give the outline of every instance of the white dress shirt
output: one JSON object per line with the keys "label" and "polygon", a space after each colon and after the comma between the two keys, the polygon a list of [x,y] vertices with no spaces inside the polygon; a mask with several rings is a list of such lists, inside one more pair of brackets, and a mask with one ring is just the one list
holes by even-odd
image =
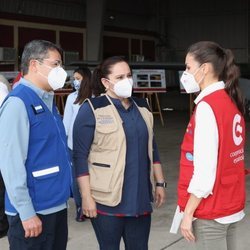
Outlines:
{"label": "white dress shirt", "polygon": [[79,104],[74,104],[78,94],[78,91],[75,91],[68,96],[67,99],[64,112],[63,121],[64,127],[65,125],[66,134],[68,137],[68,142],[67,140],[68,146],[72,151],[73,147],[73,128],[74,122],[80,106]]}
{"label": "white dress shirt", "polygon": [[6,85],[2,82],[0,80],[0,107],[5,98],[8,94],[8,89]]}
{"label": "white dress shirt", "polygon": [[[213,195],[212,191],[214,186],[216,176],[217,166],[218,149],[219,145],[218,136],[218,129],[216,121],[215,116],[212,109],[209,104],[201,100],[206,96],[216,91],[224,88],[225,84],[221,81],[212,84],[205,88],[197,97],[194,102],[197,104],[195,116],[194,146],[193,158],[194,168],[193,175],[190,182],[187,192],[193,194],[198,198],[206,198],[210,195]],[[231,215],[215,219],[218,222],[224,224],[232,223],[241,220],[245,215],[243,210]],[[180,212],[179,206],[177,207],[172,226],[170,232],[175,233],[177,232],[183,216],[183,212]]]}

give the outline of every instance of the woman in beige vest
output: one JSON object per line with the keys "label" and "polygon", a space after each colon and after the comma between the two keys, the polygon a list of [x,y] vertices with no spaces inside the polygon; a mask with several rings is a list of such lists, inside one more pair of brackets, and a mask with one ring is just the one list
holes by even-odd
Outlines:
{"label": "woman in beige vest", "polygon": [[105,87],[106,93],[100,97],[88,99],[81,107],[76,118],[73,131],[73,157],[82,197],[83,211],[86,216],[90,217],[101,250],[114,250],[119,249],[121,238],[123,238],[126,249],[148,249],[148,242],[151,220],[152,204],[153,200],[159,208],[165,201],[165,182],[153,133],[153,117],[145,100],[131,97],[133,82],[130,68],[126,61],[119,57],[110,57],[98,66],[93,73],[93,82],[101,84]]}

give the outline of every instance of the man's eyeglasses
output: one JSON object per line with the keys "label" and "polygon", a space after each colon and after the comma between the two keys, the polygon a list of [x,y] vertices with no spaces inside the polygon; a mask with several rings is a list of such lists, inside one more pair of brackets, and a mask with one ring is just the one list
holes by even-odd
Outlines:
{"label": "man's eyeglasses", "polygon": [[36,59],[36,60],[42,63],[43,61],[47,61],[50,62],[51,66],[54,67],[59,67],[57,66],[63,67],[64,66],[61,60],[53,60],[45,58],[41,59],[43,58],[40,58]]}

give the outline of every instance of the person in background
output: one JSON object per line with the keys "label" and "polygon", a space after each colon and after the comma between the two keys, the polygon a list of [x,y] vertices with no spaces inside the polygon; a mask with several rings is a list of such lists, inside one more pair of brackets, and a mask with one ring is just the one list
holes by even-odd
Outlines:
{"label": "person in background", "polygon": [[74,124],[73,133],[73,159],[82,197],[83,213],[90,218],[101,250],[120,250],[120,242],[123,237],[126,248],[135,250],[148,249],[148,240],[150,231],[152,207],[153,200],[159,208],[165,201],[165,189],[166,185],[153,133],[153,116],[145,99],[131,98],[133,82],[130,67],[122,57],[112,57],[107,59],[93,71],[92,80],[105,87],[106,93],[98,97],[87,99],[80,108]]}
{"label": "person in background", "polygon": [[[7,235],[8,227],[8,222],[7,217],[5,213],[4,204],[4,200],[5,188],[1,173],[0,174],[0,238],[1,238]],[[8,94],[10,89],[10,86],[8,81],[4,76],[0,74],[0,107],[5,98]]]}
{"label": "person in background", "polygon": [[207,249],[222,250],[238,250],[237,233],[239,222],[244,217],[245,195],[244,151],[245,139],[244,105],[242,95],[238,85],[239,69],[235,64],[232,52],[211,41],[202,41],[191,45],[187,52],[185,63],[187,67],[180,80],[188,93],[201,91],[195,100],[196,107],[187,128],[181,148],[180,171],[178,186],[178,205],[173,224],[179,220],[182,234],[187,241],[195,242],[194,247],[201,250]]}
{"label": "person in background", "polygon": [[0,168],[6,188],[5,210],[8,218],[9,225],[8,238],[11,250],[66,250],[68,236],[67,215],[67,201],[70,195],[71,175],[70,157],[68,151],[65,130],[60,116],[54,103],[54,90],[63,87],[67,74],[62,67],[61,55],[62,51],[58,46],[48,41],[40,40],[33,40],[26,44],[22,56],[21,65],[23,76],[18,85],[6,98],[0,110]]}
{"label": "person in background", "polygon": [[1,74],[0,75],[0,107],[5,98],[8,94],[10,90],[11,90],[10,85],[7,79]]}
{"label": "person in background", "polygon": [[[70,154],[72,157],[73,144],[72,139],[72,135],[73,125],[80,106],[86,98],[90,98],[92,96],[91,81],[91,71],[87,68],[79,68],[74,71],[73,76],[74,79],[73,84],[75,91],[68,96],[67,99],[64,112],[63,121],[68,139],[67,141]],[[74,164],[72,164],[72,176],[73,180],[72,183],[72,187],[73,197],[75,202],[76,208],[76,221],[80,222],[85,220],[82,212],[81,203],[81,198],[75,174]]]}
{"label": "person in background", "polygon": [[22,73],[20,70],[17,75],[14,79],[12,83],[12,89],[14,89],[19,83],[22,77]]}

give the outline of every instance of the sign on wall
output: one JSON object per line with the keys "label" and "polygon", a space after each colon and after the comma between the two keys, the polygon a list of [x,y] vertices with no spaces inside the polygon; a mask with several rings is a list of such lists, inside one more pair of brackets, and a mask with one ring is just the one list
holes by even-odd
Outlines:
{"label": "sign on wall", "polygon": [[166,92],[166,83],[165,70],[151,69],[135,69],[131,72],[133,72],[133,79],[134,85],[133,89],[135,93],[144,92]]}

